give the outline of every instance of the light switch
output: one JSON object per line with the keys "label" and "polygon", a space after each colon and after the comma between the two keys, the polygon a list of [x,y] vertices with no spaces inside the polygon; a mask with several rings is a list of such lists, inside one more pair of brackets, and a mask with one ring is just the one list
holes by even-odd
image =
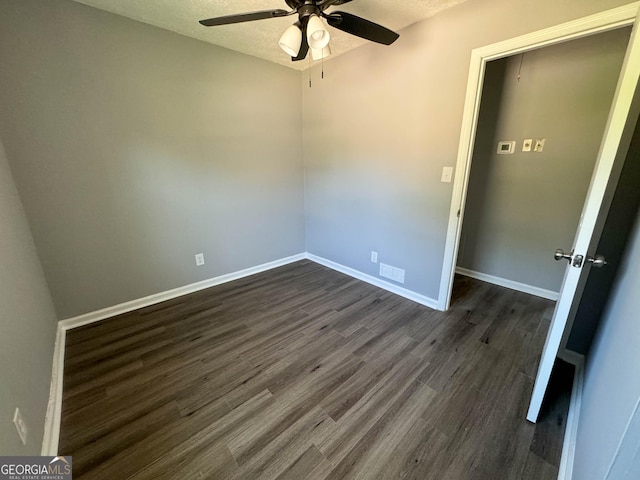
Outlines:
{"label": "light switch", "polygon": [[522,152],[530,152],[532,149],[533,139],[525,139],[523,142]]}
{"label": "light switch", "polygon": [[542,152],[545,144],[545,139],[536,139],[534,150],[536,152]]}
{"label": "light switch", "polygon": [[441,182],[450,183],[452,180],[453,167],[443,167],[441,178]]}

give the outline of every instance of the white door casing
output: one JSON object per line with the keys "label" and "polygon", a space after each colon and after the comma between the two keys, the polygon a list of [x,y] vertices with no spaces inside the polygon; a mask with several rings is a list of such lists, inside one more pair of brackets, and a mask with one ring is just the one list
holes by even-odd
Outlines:
{"label": "white door casing", "polygon": [[[450,302],[467,190],[486,62],[520,53],[634,24],[639,11],[640,2],[631,4],[502,42],[476,49],[472,52],[461,134],[458,152],[438,303],[440,309],[447,310]],[[589,247],[595,237],[599,237],[604,221],[598,216],[603,202],[610,201],[610,192],[606,189],[611,176],[623,161],[633,128],[629,131],[627,119],[631,110],[640,72],[640,36],[636,35],[634,29],[625,58],[591,183],[574,242],[574,251],[587,257]],[[574,297],[579,296],[585,282],[581,277],[582,268],[567,267],[560,294],[545,344],[527,417],[531,421],[536,421],[555,359],[559,351],[564,331],[574,303]]]}

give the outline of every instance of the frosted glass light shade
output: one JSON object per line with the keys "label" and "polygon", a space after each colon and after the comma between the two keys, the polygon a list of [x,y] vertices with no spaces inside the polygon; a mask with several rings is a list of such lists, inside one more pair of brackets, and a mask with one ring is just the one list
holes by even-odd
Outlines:
{"label": "frosted glass light shade", "polygon": [[330,38],[330,34],[326,29],[321,19],[316,15],[310,15],[307,27],[307,38],[309,46],[313,49],[317,49],[321,50],[328,45]]}
{"label": "frosted glass light shade", "polygon": [[311,49],[312,57],[313,60],[320,60],[324,58],[326,58],[331,55],[331,50],[329,44],[322,49]]}
{"label": "frosted glass light shade", "polygon": [[281,37],[278,43],[282,50],[292,57],[296,57],[298,54],[301,46],[302,38],[302,32],[298,26],[294,24],[287,28]]}

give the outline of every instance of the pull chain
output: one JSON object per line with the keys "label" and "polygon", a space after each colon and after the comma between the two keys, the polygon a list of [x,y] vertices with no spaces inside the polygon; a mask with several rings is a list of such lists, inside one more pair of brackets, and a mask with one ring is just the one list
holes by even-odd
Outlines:
{"label": "pull chain", "polygon": [[524,53],[522,53],[517,77],[517,81],[519,82],[521,77],[521,73],[524,56]]}
{"label": "pull chain", "polygon": [[311,56],[309,55],[308,67],[309,83],[309,87],[310,89],[312,85],[311,80]]}

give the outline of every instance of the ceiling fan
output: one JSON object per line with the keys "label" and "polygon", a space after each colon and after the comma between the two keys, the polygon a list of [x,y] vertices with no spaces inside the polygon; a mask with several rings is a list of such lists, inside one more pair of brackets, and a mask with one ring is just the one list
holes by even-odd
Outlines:
{"label": "ceiling fan", "polygon": [[326,57],[330,53],[329,44],[330,34],[320,18],[325,18],[329,25],[345,32],[380,44],[389,45],[399,38],[398,34],[380,25],[350,13],[339,11],[324,13],[330,7],[347,3],[352,0],[284,0],[292,10],[275,9],[259,11],[200,20],[199,23],[207,27],[245,22],[298,14],[298,20],[284,32],[279,42],[280,47],[295,61],[303,60],[311,47],[313,60]]}

